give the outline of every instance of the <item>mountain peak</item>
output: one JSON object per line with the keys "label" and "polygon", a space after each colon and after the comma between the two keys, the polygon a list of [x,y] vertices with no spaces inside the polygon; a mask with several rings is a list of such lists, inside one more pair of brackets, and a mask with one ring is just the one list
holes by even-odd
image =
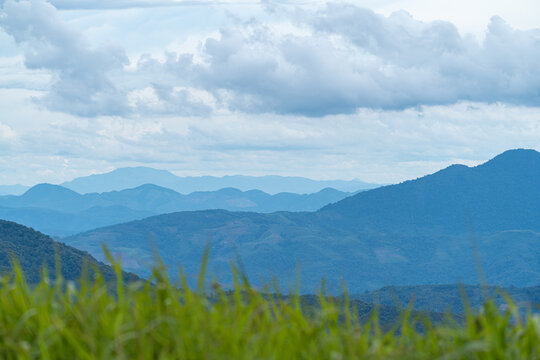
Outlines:
{"label": "mountain peak", "polygon": [[152,168],[150,167],[139,166],[137,167],[128,167],[118,168],[108,173],[109,174],[124,174],[122,175],[130,174],[137,175],[137,176],[157,174],[166,175],[173,175],[172,173],[166,170]]}
{"label": "mountain peak", "polygon": [[172,188],[177,180],[176,176],[167,170],[163,170],[146,167],[127,167],[116,169],[110,172],[101,174],[95,174],[85,177],[78,178],[60,185],[64,186],[83,194],[90,193],[101,193],[111,191],[118,191],[135,188],[145,184],[154,184],[168,188]]}
{"label": "mountain peak", "polygon": [[178,194],[177,192],[171,189],[161,186],[149,183],[148,183],[140,185],[134,188],[129,189],[121,190],[121,192],[127,192],[125,193],[138,191],[140,192],[157,191],[165,193],[171,193]]}
{"label": "mountain peak", "polygon": [[508,150],[496,156],[482,165],[492,166],[496,165],[501,166],[530,165],[536,163],[540,163],[540,154],[537,150],[520,148],[516,149]]}
{"label": "mountain peak", "polygon": [[77,192],[61,186],[47,183],[42,183],[34,186],[27,190],[22,196],[26,197],[45,196],[55,196],[59,195],[68,196],[81,196]]}
{"label": "mountain peak", "polygon": [[540,223],[534,219],[540,207],[540,153],[534,150],[517,149],[507,151],[484,163],[475,167],[469,167],[462,165],[454,165],[427,176],[402,183],[363,192],[322,208],[320,212],[332,212],[350,220],[360,228],[377,227],[397,228],[402,231],[431,228],[444,229],[448,232],[466,231],[468,222],[474,223],[477,229],[488,231],[517,228],[536,229],[540,228]]}
{"label": "mountain peak", "polygon": [[500,178],[501,177],[508,179],[515,179],[512,181],[527,182],[536,182],[540,176],[540,153],[534,150],[528,149],[516,149],[514,150],[509,150],[474,168],[476,172]]}

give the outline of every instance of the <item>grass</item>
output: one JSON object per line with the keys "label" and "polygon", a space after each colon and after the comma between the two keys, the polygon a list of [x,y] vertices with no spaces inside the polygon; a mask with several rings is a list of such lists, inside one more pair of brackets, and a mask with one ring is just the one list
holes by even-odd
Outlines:
{"label": "grass", "polygon": [[[35,286],[28,286],[20,269],[15,263],[13,272],[0,278],[0,359],[7,359],[492,359],[540,359],[540,317],[530,314],[523,318],[509,299],[509,311],[501,312],[489,301],[480,312],[468,312],[460,323],[451,320],[435,326],[424,318],[421,331],[411,316],[410,307],[404,311],[396,326],[388,331],[381,330],[376,312],[367,322],[361,323],[345,297],[340,301],[320,295],[318,306],[306,306],[297,294],[288,297],[270,296],[255,290],[238,275],[232,291],[224,292],[215,284],[210,295],[205,289],[203,264],[198,286],[192,290],[184,279],[180,287],[172,284],[163,268],[157,267],[149,281],[126,284],[119,280],[111,287],[99,274],[92,280],[86,274],[77,284],[60,279],[52,284],[44,270],[43,280]],[[117,279],[122,279],[120,263],[114,263]]]}

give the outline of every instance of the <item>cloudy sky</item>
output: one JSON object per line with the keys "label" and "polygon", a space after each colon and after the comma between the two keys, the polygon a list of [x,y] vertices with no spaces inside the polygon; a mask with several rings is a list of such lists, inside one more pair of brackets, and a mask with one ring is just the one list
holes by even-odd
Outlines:
{"label": "cloudy sky", "polygon": [[58,182],[123,166],[143,165],[170,170],[179,175],[274,174],[303,176],[321,179],[359,179],[383,184],[423,176],[455,162],[476,165],[505,150],[520,147],[540,149],[540,3],[536,0],[451,0],[279,1],[72,0],[0,0],[0,184]]}

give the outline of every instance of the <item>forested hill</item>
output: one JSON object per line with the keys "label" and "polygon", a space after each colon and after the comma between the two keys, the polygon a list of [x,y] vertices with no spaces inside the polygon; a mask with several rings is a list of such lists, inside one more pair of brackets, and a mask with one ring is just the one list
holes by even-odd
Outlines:
{"label": "forested hill", "polygon": [[[12,260],[13,256],[17,259],[29,283],[35,283],[39,282],[44,264],[48,269],[50,277],[54,279],[55,273],[55,253],[57,250],[60,257],[61,271],[63,278],[67,280],[78,280],[80,276],[85,257],[90,269],[97,267],[107,280],[114,279],[114,273],[111,267],[100,262],[87,253],[61,243],[56,242],[47,236],[30,228],[8,221],[0,220],[0,271],[3,273],[12,269]],[[125,279],[136,279],[135,275],[131,274],[124,274]]]}
{"label": "forested hill", "polygon": [[491,233],[504,230],[540,230],[540,153],[534,150],[517,149],[504,152],[486,163],[473,167],[462,165],[454,165],[430,175],[421,178],[360,193],[324,207],[318,212],[323,220],[356,231],[381,231],[393,233],[425,233],[452,234],[467,233],[471,230]]}

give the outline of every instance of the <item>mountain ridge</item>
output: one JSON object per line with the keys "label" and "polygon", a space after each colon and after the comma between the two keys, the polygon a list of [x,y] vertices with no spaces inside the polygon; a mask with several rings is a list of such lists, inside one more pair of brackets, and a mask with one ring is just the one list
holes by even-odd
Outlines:
{"label": "mountain ridge", "polygon": [[[434,173],[420,178],[382,187],[357,194],[321,208],[319,212],[341,219],[342,223],[351,226],[351,221],[356,223],[358,227],[375,226],[379,227],[398,224],[401,230],[411,231],[415,228],[425,228],[430,226],[429,221],[451,233],[469,231],[471,226],[478,231],[499,230],[524,226],[540,230],[540,225],[534,214],[540,211],[540,192],[540,187],[534,179],[540,180],[540,153],[533,150],[509,150],[482,164],[472,167],[453,165]],[[494,199],[507,205],[496,208],[490,205]],[[454,196],[447,196],[443,192],[452,193]],[[516,168],[515,163],[519,163],[522,167]],[[386,211],[392,207],[394,212]]]}
{"label": "mountain ridge", "polygon": [[314,180],[302,177],[270,175],[262,176],[227,175],[222,177],[206,176],[197,176],[179,177],[166,170],[160,170],[147,167],[129,167],[116,169],[107,173],[90,175],[62,183],[61,186],[71,189],[82,194],[95,192],[100,193],[120,190],[137,187],[147,183],[151,183],[174,190],[182,194],[188,194],[200,191],[216,191],[220,189],[230,187],[245,191],[257,189],[272,195],[283,192],[306,194],[318,192],[326,187],[330,187],[345,192],[353,192],[373,188],[380,185],[363,182],[359,180]]}
{"label": "mountain ridge", "polygon": [[[143,271],[144,263],[137,263],[137,256],[144,258],[150,255],[149,238],[165,255],[164,260],[173,270],[179,262],[189,271],[196,269],[205,244],[211,240],[213,254],[209,265],[226,282],[231,279],[223,274],[231,258],[240,257],[248,273],[258,280],[271,278],[272,273],[285,283],[291,281],[297,264],[301,267],[307,291],[313,291],[323,276],[331,283],[339,284],[343,278],[354,292],[389,285],[450,283],[458,281],[477,283],[476,250],[480,256],[489,282],[498,285],[532,286],[540,282],[540,219],[534,215],[540,212],[540,154],[514,150],[476,167],[452,166],[425,177],[358,193],[314,212],[258,214],[249,212],[207,211],[173,213],[95,230],[63,239],[66,243],[78,246],[98,256],[101,240],[113,247],[128,249],[137,267],[132,271]],[[513,157],[519,158],[514,165]]]}
{"label": "mountain ridge", "polygon": [[337,201],[351,194],[331,189],[324,189],[317,193],[304,195],[285,193],[270,195],[258,190],[241,191],[233,188],[227,188],[211,192],[195,192],[185,196],[172,190],[152,184],[145,184],[136,188],[104,193],[79,194],[69,189],[57,185],[39,184],[19,196],[0,196],[0,217],[30,226],[56,237],[66,236],[92,229],[155,215],[180,211],[214,209],[224,209],[242,211],[257,211],[267,213],[284,210],[297,211],[315,210],[329,203]]}

